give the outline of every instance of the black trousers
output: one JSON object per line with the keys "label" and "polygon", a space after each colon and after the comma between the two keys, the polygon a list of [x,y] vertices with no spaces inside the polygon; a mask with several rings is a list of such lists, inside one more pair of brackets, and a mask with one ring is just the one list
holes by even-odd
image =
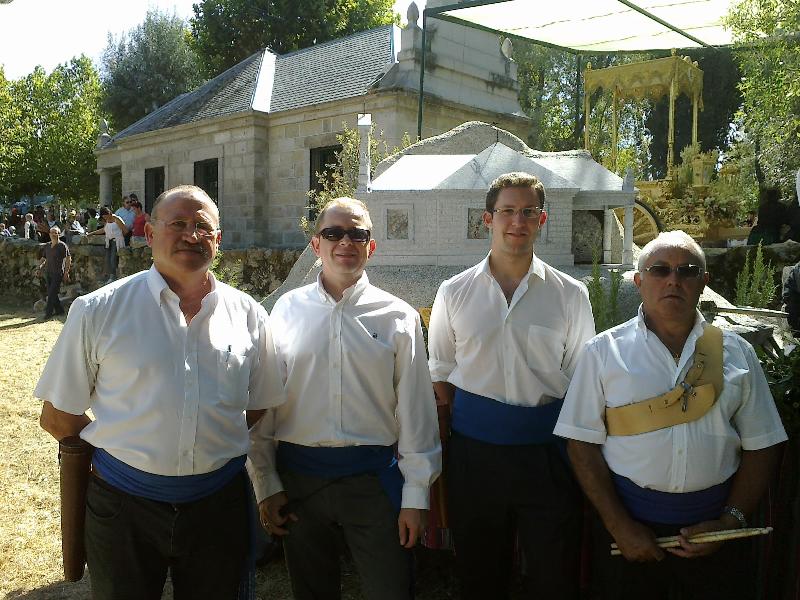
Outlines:
{"label": "black trousers", "polygon": [[87,560],[92,586],[92,597],[96,600],[160,600],[168,570],[171,576],[175,600],[233,600],[237,598],[239,581],[243,573],[248,545],[247,502],[244,474],[239,474],[226,486],[212,495],[192,503],[180,504],[153,501],[125,493],[93,475],[90,481],[87,496],[86,523]]}
{"label": "black trousers", "polygon": [[63,273],[52,273],[48,272],[46,275],[47,287],[47,302],[44,316],[49,317],[55,314],[64,314],[64,310],[59,298],[60,287],[63,279]]}
{"label": "black trousers", "polygon": [[[592,520],[592,565],[594,585],[602,600],[669,600],[675,598],[682,600],[753,600],[755,596],[755,564],[753,560],[753,546],[751,540],[744,539],[725,542],[717,552],[707,557],[687,559],[667,553],[662,561],[643,563],[628,562],[623,556],[610,556],[610,544],[613,540],[596,513]],[[677,535],[681,527],[688,525],[671,525],[643,523],[654,531],[656,537]]]}
{"label": "black trousers", "polygon": [[327,484],[332,480],[281,470],[280,475],[290,500],[300,500],[293,512],[299,517],[297,522],[289,522],[289,534],[282,539],[294,600],[338,600],[341,596],[340,550],[343,539],[350,551],[361,579],[363,597],[368,600],[408,600],[413,597],[411,569],[412,559],[411,553],[399,544],[398,515],[376,475],[368,474],[346,477]]}
{"label": "black trousers", "polygon": [[516,535],[524,563],[523,582],[527,598],[570,600],[578,597],[582,516],[582,495],[565,460],[553,444],[505,446],[481,442],[454,432],[450,438],[447,478],[450,519],[462,598],[480,600],[508,598],[513,571],[513,549]]}

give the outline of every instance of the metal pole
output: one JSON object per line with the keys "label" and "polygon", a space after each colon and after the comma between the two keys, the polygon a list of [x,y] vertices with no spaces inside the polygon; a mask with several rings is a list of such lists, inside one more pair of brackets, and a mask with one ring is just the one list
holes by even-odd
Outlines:
{"label": "metal pole", "polygon": [[417,140],[422,140],[423,110],[424,80],[426,56],[426,30],[428,9],[423,9],[422,28],[422,36],[421,40],[422,44],[421,56],[419,88],[418,107]]}

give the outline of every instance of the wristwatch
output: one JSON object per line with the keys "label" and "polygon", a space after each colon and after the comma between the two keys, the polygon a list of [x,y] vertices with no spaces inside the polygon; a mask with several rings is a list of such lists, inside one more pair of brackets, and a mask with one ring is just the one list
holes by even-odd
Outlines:
{"label": "wristwatch", "polygon": [[726,505],[723,508],[722,514],[728,514],[734,517],[740,524],[740,528],[747,528],[748,524],[745,516],[743,512],[739,509],[735,507]]}

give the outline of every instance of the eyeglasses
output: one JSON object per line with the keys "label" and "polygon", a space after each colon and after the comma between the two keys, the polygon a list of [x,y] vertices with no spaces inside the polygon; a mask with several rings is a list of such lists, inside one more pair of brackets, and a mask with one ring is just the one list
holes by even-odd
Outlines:
{"label": "eyeglasses", "polygon": [[701,266],[692,264],[685,264],[679,265],[673,268],[668,265],[658,264],[649,267],[644,270],[653,277],[661,279],[666,278],[674,271],[679,279],[689,279],[698,278],[703,275],[705,271]]}
{"label": "eyeglasses", "polygon": [[517,214],[521,214],[526,219],[533,219],[538,218],[542,211],[541,208],[527,207],[522,209],[506,208],[496,208],[490,211],[504,218],[511,219]]}
{"label": "eyeglasses", "polygon": [[367,243],[371,238],[371,234],[370,230],[361,228],[355,228],[345,229],[339,226],[323,228],[317,235],[327,240],[336,242],[341,241],[346,234],[353,243]]}
{"label": "eyeglasses", "polygon": [[182,234],[188,231],[189,235],[196,234],[202,238],[212,238],[219,229],[210,223],[201,221],[193,223],[185,220],[179,220],[166,221],[159,219],[153,220],[161,223],[169,230],[178,234]]}

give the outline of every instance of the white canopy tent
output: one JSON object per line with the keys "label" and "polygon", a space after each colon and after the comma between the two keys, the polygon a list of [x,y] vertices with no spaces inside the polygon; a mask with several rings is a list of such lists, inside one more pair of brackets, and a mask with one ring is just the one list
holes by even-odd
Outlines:
{"label": "white canopy tent", "polygon": [[422,67],[420,73],[418,118],[418,138],[422,130],[427,18],[435,18],[493,32],[511,38],[523,39],[581,55],[615,52],[636,52],[725,46],[733,43],[732,32],[724,26],[723,21],[735,0],[584,0],[561,0],[544,2],[536,0],[466,0],[449,5],[432,0],[423,12],[422,27]]}

